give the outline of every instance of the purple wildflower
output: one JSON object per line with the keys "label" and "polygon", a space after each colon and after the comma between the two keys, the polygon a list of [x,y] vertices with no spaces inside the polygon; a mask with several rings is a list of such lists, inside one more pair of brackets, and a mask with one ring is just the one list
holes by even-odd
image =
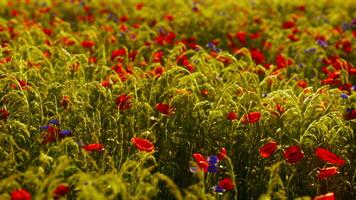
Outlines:
{"label": "purple wildflower", "polygon": [[348,97],[348,95],[343,93],[340,95],[343,99],[347,99]]}
{"label": "purple wildflower", "polygon": [[318,39],[317,42],[318,45],[322,47],[326,48],[328,45],[327,41]]}

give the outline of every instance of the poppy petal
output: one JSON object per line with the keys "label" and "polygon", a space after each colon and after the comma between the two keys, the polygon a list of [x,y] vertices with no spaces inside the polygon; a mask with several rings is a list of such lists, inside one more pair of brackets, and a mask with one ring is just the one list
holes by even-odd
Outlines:
{"label": "poppy petal", "polygon": [[326,149],[318,147],[315,151],[315,155],[321,160],[335,165],[341,166],[345,164],[345,160],[342,159],[338,157],[338,156],[331,152]]}

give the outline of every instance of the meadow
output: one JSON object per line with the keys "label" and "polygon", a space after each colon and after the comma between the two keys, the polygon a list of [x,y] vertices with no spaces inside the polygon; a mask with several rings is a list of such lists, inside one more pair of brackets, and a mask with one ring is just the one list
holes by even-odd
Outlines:
{"label": "meadow", "polygon": [[0,199],[10,200],[84,199],[134,200],[154,199],[221,200],[240,199],[350,200],[356,198],[356,65],[356,2],[349,0],[340,1],[232,0],[119,0],[115,1],[55,0],[0,0]]}

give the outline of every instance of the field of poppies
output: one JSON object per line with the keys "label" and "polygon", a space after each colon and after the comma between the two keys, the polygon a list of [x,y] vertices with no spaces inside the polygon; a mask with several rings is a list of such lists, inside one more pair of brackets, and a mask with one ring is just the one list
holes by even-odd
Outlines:
{"label": "field of poppies", "polygon": [[0,0],[0,199],[22,200],[97,199],[163,199],[216,200],[245,199],[346,200],[356,198],[356,2],[351,0],[290,1],[284,0],[223,0],[119,0],[115,1],[73,0]]}

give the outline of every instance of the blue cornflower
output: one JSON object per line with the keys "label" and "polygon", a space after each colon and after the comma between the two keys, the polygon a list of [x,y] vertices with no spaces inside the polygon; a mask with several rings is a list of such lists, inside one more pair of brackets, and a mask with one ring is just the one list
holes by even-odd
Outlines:
{"label": "blue cornflower", "polygon": [[313,47],[305,50],[304,49],[304,53],[310,54],[315,53],[317,49]]}
{"label": "blue cornflower", "polygon": [[343,31],[345,31],[351,28],[351,24],[347,23],[342,23],[341,28],[342,26]]}
{"label": "blue cornflower", "polygon": [[217,173],[218,171],[218,167],[215,165],[209,165],[207,171],[211,173]]}
{"label": "blue cornflower", "polygon": [[216,155],[213,155],[209,156],[207,160],[210,165],[216,165],[218,162],[218,157]]}
{"label": "blue cornflower", "polygon": [[209,42],[206,46],[209,48],[214,48],[215,45],[211,42]]}
{"label": "blue cornflower", "polygon": [[356,91],[356,85],[355,85],[350,88],[354,91]]}
{"label": "blue cornflower", "polygon": [[40,129],[42,131],[48,130],[48,127],[50,126],[41,126]]}
{"label": "blue cornflower", "polygon": [[348,97],[348,95],[344,93],[343,92],[340,96],[344,99],[347,99]]}
{"label": "blue cornflower", "polygon": [[49,120],[48,124],[51,124],[59,126],[60,124],[60,122],[59,121],[55,119],[50,119],[52,120]]}
{"label": "blue cornflower", "polygon": [[225,192],[225,188],[224,190],[221,186],[215,186],[211,188],[215,191],[213,192],[221,193]]}
{"label": "blue cornflower", "polygon": [[68,130],[61,130],[59,133],[60,135],[64,137],[64,136],[68,136],[72,134],[72,131]]}
{"label": "blue cornflower", "polygon": [[351,113],[353,109],[351,108],[346,108],[346,112],[349,113]]}
{"label": "blue cornflower", "polygon": [[352,27],[356,27],[356,18],[352,20],[351,25]]}
{"label": "blue cornflower", "polygon": [[328,45],[327,41],[318,39],[317,42],[318,45],[322,47],[326,48]]}

